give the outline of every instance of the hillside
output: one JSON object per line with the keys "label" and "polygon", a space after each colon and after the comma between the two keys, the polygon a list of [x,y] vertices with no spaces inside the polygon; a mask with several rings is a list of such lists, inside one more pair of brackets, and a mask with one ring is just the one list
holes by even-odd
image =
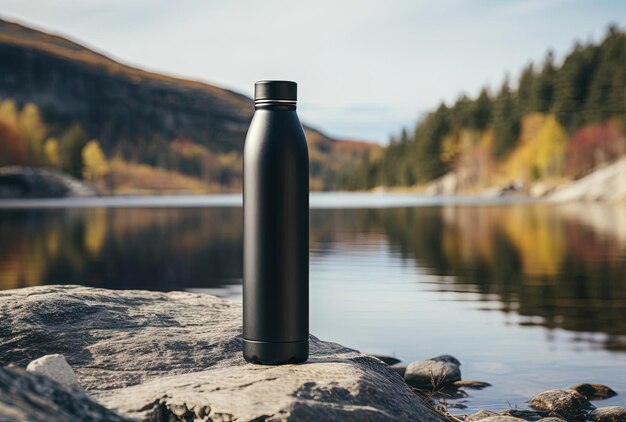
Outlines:
{"label": "hillside", "polygon": [[[56,166],[79,177],[86,177],[106,190],[138,191],[142,190],[189,190],[188,178],[200,180],[191,190],[236,190],[240,188],[241,152],[246,131],[254,110],[252,99],[235,92],[200,82],[181,79],[146,71],[125,65],[70,40],[0,19],[0,139],[0,165],[15,164]],[[310,127],[305,127],[312,159],[312,186],[318,189],[330,188],[339,173],[349,168],[354,160],[362,160],[379,147],[347,142],[339,142]],[[91,155],[83,151],[89,142]]]}

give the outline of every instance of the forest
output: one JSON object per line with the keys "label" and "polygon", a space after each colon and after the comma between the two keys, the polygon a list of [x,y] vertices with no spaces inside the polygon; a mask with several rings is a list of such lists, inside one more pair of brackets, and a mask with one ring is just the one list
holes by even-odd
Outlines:
{"label": "forest", "polygon": [[599,165],[626,153],[626,139],[624,133],[626,122],[625,82],[626,78],[626,33],[616,26],[610,26],[600,44],[577,43],[560,64],[556,63],[554,53],[549,50],[540,66],[529,62],[515,82],[507,76],[495,94],[486,86],[475,99],[462,94],[452,106],[442,102],[436,109],[425,114],[413,128],[403,128],[397,136],[392,137],[380,158],[367,161],[341,179],[341,187],[348,189],[369,189],[381,186],[410,186],[423,184],[453,171],[456,175],[462,188],[472,189],[512,182],[531,183],[540,180],[576,179]]}

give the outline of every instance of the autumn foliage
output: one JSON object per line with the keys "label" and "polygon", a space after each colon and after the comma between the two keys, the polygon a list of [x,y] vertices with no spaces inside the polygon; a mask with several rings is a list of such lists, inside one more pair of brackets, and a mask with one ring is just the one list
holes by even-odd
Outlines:
{"label": "autumn foliage", "polygon": [[610,161],[626,153],[626,137],[622,128],[616,118],[605,122],[581,128],[574,133],[567,144],[567,169],[568,173],[577,176],[581,176],[603,162]]}

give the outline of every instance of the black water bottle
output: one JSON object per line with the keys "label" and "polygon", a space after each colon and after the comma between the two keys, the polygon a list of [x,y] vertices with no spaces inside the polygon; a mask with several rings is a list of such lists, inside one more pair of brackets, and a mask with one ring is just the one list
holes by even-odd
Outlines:
{"label": "black water bottle", "polygon": [[308,237],[309,189],[308,152],[304,131],[296,113],[297,83],[288,81],[260,81],[255,84],[255,113],[246,137],[244,151],[244,277],[243,300],[243,352],[245,361],[262,364],[279,364],[303,362],[307,360],[309,332],[308,323]]}

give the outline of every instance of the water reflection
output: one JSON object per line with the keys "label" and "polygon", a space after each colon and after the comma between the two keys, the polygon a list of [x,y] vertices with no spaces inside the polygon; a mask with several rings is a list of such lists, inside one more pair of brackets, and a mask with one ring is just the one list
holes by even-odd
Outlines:
{"label": "water reflection", "polygon": [[[438,292],[458,292],[457,300],[483,301],[482,310],[509,313],[519,316],[518,324],[538,325],[584,333],[605,333],[600,346],[609,350],[626,350],[626,208],[617,206],[593,205],[517,205],[420,207],[387,209],[339,209],[313,210],[311,217],[312,270],[321,261],[338,255],[337,250],[349,251],[372,246],[385,249],[398,259],[384,265],[404,265],[430,277],[415,277],[415,283],[429,283],[427,289]],[[240,208],[132,209],[85,208],[45,210],[5,210],[0,213],[0,289],[6,289],[50,283],[76,283],[107,288],[167,290],[221,287],[242,282],[242,214]],[[341,267],[348,268],[360,265],[342,255]]]}

